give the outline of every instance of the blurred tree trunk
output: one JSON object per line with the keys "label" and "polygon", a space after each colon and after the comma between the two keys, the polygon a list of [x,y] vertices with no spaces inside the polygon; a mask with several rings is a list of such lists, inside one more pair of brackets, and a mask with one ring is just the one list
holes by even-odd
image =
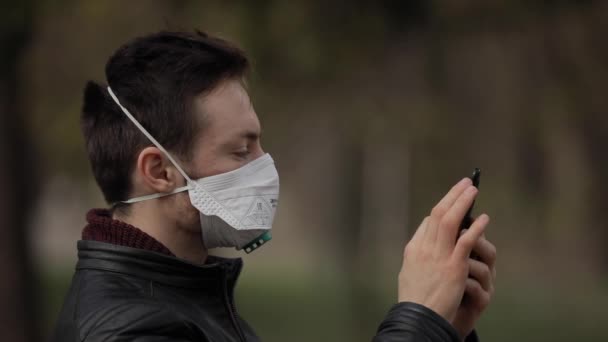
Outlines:
{"label": "blurred tree trunk", "polygon": [[339,164],[345,168],[340,174],[339,185],[343,196],[338,206],[338,217],[342,218],[335,237],[337,251],[339,256],[339,264],[344,273],[350,288],[345,289],[352,320],[350,326],[354,327],[354,331],[346,332],[347,336],[355,338],[363,333],[360,329],[362,328],[360,311],[365,305],[364,301],[366,296],[362,295],[360,260],[358,247],[362,229],[362,193],[363,151],[361,145],[352,141],[346,141],[341,153],[343,161]]}
{"label": "blurred tree trunk", "polygon": [[[583,147],[591,166],[587,171],[591,185],[587,194],[588,201],[584,206],[587,210],[582,214],[586,219],[576,229],[582,228],[585,232],[585,242],[593,244],[600,268],[608,270],[608,251],[605,247],[605,243],[608,239],[608,224],[602,215],[606,210],[605,196],[608,191],[608,183],[605,178],[608,173],[608,160],[606,156],[606,145],[608,141],[608,123],[606,112],[608,101],[605,95],[605,84],[608,73],[605,62],[608,51],[603,43],[603,38],[608,31],[603,17],[595,15],[606,9],[605,5],[599,4],[584,11],[570,13],[571,18],[554,17],[554,23],[562,26],[562,30],[550,31],[547,45],[550,49],[553,60],[553,70],[569,102],[570,110],[577,115],[571,115],[569,125],[577,130]],[[582,184],[584,180],[577,180]]]}
{"label": "blurred tree trunk", "polygon": [[[592,218],[588,223],[588,241],[593,241],[598,254],[601,270],[608,270],[608,251],[605,247],[605,243],[608,239],[608,222],[604,217],[607,207],[605,199],[608,189],[608,182],[606,178],[608,174],[608,158],[606,158],[606,147],[608,143],[608,117],[605,112],[608,107],[605,86],[608,69],[606,65],[606,57],[608,57],[608,49],[603,42],[608,29],[605,18],[595,13],[605,13],[608,8],[604,3],[589,11],[585,19],[588,54],[597,62],[590,65],[583,63],[587,68],[586,72],[581,72],[580,89],[584,89],[577,95],[577,102],[584,114],[578,121],[578,126],[588,158],[593,161],[591,191],[590,202],[587,208],[586,216]],[[573,51],[574,54],[580,54],[580,51]]]}
{"label": "blurred tree trunk", "polygon": [[28,249],[27,223],[30,206],[34,201],[33,191],[35,187],[32,182],[35,178],[30,176],[33,172],[31,153],[25,133],[25,118],[22,100],[25,98],[19,93],[22,88],[19,69],[24,49],[28,40],[32,22],[31,17],[32,3],[27,1],[9,3],[11,8],[4,8],[0,13],[0,105],[0,166],[0,267],[3,279],[0,283],[0,335],[3,341],[21,342],[26,341],[39,341],[36,303],[32,267]]}

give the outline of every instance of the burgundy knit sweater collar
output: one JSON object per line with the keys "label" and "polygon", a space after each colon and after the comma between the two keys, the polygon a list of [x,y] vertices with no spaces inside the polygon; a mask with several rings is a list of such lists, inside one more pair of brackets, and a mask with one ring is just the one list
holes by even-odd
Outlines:
{"label": "burgundy knit sweater collar", "polygon": [[82,232],[82,240],[90,240],[108,243],[151,251],[171,256],[175,256],[169,249],[157,240],[136,227],[118,220],[113,219],[109,210],[105,209],[92,209],[86,214],[86,219],[88,223],[84,228]]}

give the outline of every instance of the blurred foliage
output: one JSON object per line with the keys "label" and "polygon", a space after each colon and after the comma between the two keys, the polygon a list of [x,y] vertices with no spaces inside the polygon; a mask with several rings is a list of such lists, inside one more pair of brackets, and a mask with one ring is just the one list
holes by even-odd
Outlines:
{"label": "blurred foliage", "polygon": [[[103,67],[108,56],[131,37],[163,29],[203,29],[239,43],[252,56],[251,94],[265,130],[265,149],[272,152],[281,172],[283,197],[273,250],[253,263],[253,270],[283,261],[294,269],[308,262],[314,271],[278,278],[279,270],[262,277],[244,277],[240,295],[244,313],[268,340],[367,340],[394,298],[391,294],[404,241],[438,198],[459,178],[479,166],[483,171],[479,208],[490,213],[494,223],[489,234],[500,250],[498,297],[479,326],[484,340],[606,340],[608,335],[597,323],[606,309],[608,254],[604,246],[608,238],[604,196],[608,191],[608,161],[605,150],[608,133],[608,98],[603,94],[608,78],[608,3],[604,1],[497,0],[327,1],[310,0],[208,1],[63,1],[37,1],[32,34],[20,72],[24,86],[23,95],[28,131],[40,157],[34,173],[52,188],[56,178],[67,179],[70,186],[42,197],[41,203],[57,218],[74,209],[65,199],[76,188],[82,201],[89,203],[90,176],[78,125],[82,89],[87,79],[104,81]],[[59,272],[48,281],[49,310],[54,311],[68,278]],[[80,227],[70,227],[74,240]]]}

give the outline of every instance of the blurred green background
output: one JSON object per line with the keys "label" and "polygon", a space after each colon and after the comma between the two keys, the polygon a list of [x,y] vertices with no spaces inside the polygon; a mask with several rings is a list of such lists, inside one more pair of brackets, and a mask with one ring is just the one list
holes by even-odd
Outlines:
{"label": "blurred green background", "polygon": [[608,341],[608,330],[603,325],[608,315],[608,227],[606,197],[608,190],[608,116],[604,113],[608,105],[608,1],[495,0],[329,1],[314,0],[204,1],[28,1],[0,1],[0,189],[0,264],[4,279],[0,285],[0,336],[3,341],[35,341],[50,333],[72,275],[76,257],[75,243],[79,238],[88,208],[105,206],[90,173],[79,128],[79,113],[84,83],[90,79],[104,82],[103,68],[110,53],[131,38],[163,29],[201,29],[238,43],[252,57],[251,95],[264,129],[264,146],[275,158],[281,175],[282,199],[271,244],[244,259],[246,264],[238,289],[238,308],[265,341],[369,341],[387,310],[396,301],[396,282],[403,247],[424,216],[451,185],[479,166],[483,172],[476,212],[488,212],[493,220],[487,234],[499,249],[497,291],[495,299],[479,323],[478,330],[483,341]]}

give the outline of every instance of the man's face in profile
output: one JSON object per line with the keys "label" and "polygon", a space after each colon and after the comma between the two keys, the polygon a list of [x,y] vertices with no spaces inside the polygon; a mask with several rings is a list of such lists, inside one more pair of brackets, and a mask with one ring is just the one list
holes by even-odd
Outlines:
{"label": "man's face in profile", "polygon": [[[208,93],[198,95],[193,101],[194,116],[202,128],[195,142],[190,163],[187,163],[189,176],[193,179],[207,177],[235,170],[256,159],[264,154],[260,141],[261,131],[261,125],[248,95],[242,84],[239,80],[226,80]],[[178,211],[190,218],[193,230],[201,230],[198,221],[198,211],[192,207],[186,194],[182,194]]]}
{"label": "man's face in profile", "polygon": [[210,93],[197,96],[194,101],[194,115],[204,127],[195,143],[191,166],[194,178],[201,178],[234,170],[265,154],[260,143],[261,126],[249,97],[241,82],[237,80],[228,80],[221,83]]}

